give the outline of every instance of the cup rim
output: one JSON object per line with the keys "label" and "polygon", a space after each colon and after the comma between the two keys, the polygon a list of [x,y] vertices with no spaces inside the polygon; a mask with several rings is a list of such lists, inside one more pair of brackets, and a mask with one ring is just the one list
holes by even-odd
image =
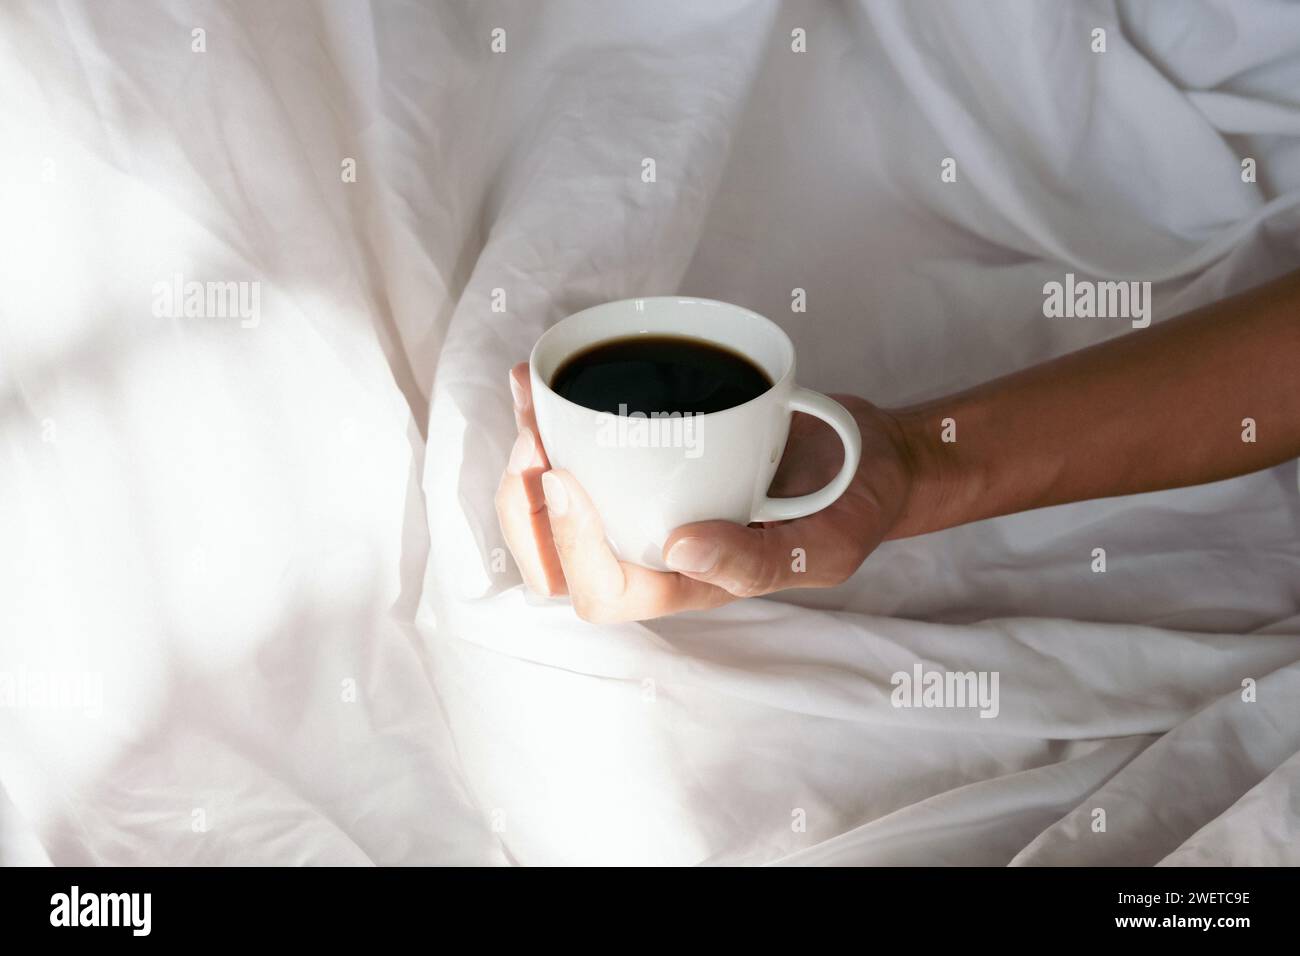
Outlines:
{"label": "cup rim", "polygon": [[[639,296],[598,303],[566,316],[546,330],[538,339],[529,354],[528,364],[534,387],[538,384],[555,400],[589,413],[602,414],[598,411],[571,401],[555,392],[537,370],[537,356],[549,337],[564,324],[598,309],[633,304],[639,302],[671,302],[684,305],[699,305],[722,308],[741,313],[767,327],[778,340],[784,359],[784,369],[768,389],[747,402],[714,412],[696,413],[693,418],[720,416],[745,408],[768,397],[792,377],[795,366],[794,346],[787,333],[774,321],[746,307],[710,298],[678,295]],[[705,336],[685,334],[684,339],[693,337],[731,348],[727,343],[720,343]],[[589,348],[607,339],[600,338],[588,343],[580,348]],[[748,361],[754,360],[740,352]]]}

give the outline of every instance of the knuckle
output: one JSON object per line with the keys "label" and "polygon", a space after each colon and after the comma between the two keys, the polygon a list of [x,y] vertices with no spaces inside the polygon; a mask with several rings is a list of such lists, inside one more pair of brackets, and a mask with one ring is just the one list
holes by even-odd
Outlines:
{"label": "knuckle", "polygon": [[778,581],[779,575],[772,563],[768,561],[764,561],[755,568],[752,573],[730,581],[725,589],[738,598],[748,598],[762,596],[778,589]]}
{"label": "knuckle", "polygon": [[606,608],[601,603],[584,596],[573,596],[572,602],[574,612],[580,619],[587,623],[596,624],[609,623],[611,619]]}
{"label": "knuckle", "polygon": [[780,558],[767,557],[761,562],[755,582],[757,586],[761,588],[761,593],[770,593],[784,588],[788,586],[785,582],[784,565],[785,558],[783,554]]}

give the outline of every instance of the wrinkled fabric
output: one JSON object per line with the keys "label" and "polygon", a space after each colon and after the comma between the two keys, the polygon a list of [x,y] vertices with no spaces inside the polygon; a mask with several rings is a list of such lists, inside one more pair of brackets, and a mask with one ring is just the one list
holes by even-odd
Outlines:
{"label": "wrinkled fabric", "polygon": [[[802,384],[894,406],[937,396],[1131,330],[1126,319],[1046,319],[1042,287],[1067,275],[1152,282],[1157,323],[1300,265],[1300,7],[1278,2],[901,3],[340,3],[8,3],[0,11],[0,675],[98,677],[99,706],[0,706],[0,859],[53,864],[231,863],[1122,864],[1300,864],[1300,504],[1295,463],[1212,485],[1038,510],[883,545],[848,583],[639,624],[597,627],[523,591],[496,522],[492,497],[514,435],[506,373],[550,323],[601,300],[678,292],[732,301],[772,317],[795,341]],[[893,706],[894,674],[925,669],[999,673],[998,713]],[[155,287],[174,278],[258,283],[259,320],[156,315]]]}

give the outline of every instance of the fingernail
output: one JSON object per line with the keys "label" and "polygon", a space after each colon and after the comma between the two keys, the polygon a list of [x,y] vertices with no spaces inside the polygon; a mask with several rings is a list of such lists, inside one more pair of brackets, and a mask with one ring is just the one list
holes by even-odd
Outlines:
{"label": "fingernail", "polygon": [[542,475],[542,484],[548,510],[552,515],[563,516],[567,510],[568,502],[568,496],[562,480],[553,473],[548,471]]}
{"label": "fingernail", "polygon": [[720,554],[720,547],[716,542],[696,537],[686,537],[676,542],[670,549],[665,560],[669,568],[678,571],[697,573],[707,572],[714,567]]}
{"label": "fingernail", "polygon": [[509,375],[510,386],[515,407],[521,411],[527,408],[528,393],[521,382],[517,378],[513,371]]}
{"label": "fingernail", "polygon": [[541,463],[536,453],[536,445],[532,430],[525,428],[520,431],[510,453],[507,469],[514,474],[521,474],[531,467],[539,467]]}

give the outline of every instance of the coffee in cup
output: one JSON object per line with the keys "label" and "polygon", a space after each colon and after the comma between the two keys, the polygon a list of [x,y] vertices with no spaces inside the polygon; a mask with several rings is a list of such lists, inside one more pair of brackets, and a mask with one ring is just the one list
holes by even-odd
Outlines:
{"label": "coffee in cup", "polygon": [[[530,358],[530,380],[540,438],[553,467],[569,471],[585,489],[602,520],[611,547],[621,559],[663,571],[662,550],[668,535],[682,524],[717,519],[744,524],[798,518],[829,506],[848,488],[860,460],[860,435],[851,414],[832,399],[794,384],[795,354],[788,336],[771,321],[747,309],[712,300],[671,296],[616,301],[587,309],[558,322],[537,341]],[[771,498],[766,494],[784,450],[793,411],[815,415],[834,427],[845,448],[844,463],[832,481],[817,492],[792,498]]]}

